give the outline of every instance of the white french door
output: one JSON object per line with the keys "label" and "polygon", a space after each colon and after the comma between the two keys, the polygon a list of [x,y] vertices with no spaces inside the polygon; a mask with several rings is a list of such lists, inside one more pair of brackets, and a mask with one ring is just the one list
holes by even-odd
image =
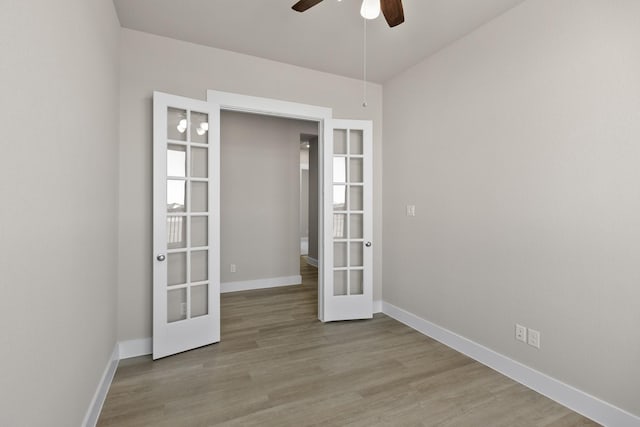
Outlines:
{"label": "white french door", "polygon": [[219,202],[219,152],[220,140],[219,125],[220,107],[214,103],[154,92],[153,143],[153,250],[153,360],[220,341]]}
{"label": "white french door", "polygon": [[330,119],[325,121],[323,167],[324,192],[323,215],[324,220],[323,235],[323,283],[322,287],[323,299],[323,320],[328,321],[372,318],[373,313],[372,252],[372,121]]}
{"label": "white french door", "polygon": [[226,109],[318,121],[322,124],[319,138],[321,150],[320,169],[322,187],[320,193],[321,219],[319,225],[321,240],[319,282],[319,318],[328,321],[372,318],[373,308],[372,269],[372,123],[368,121],[331,119],[331,109],[268,99],[208,90],[208,102],[154,92],[153,177],[153,264],[153,359],[160,358],[220,341],[220,109]]}

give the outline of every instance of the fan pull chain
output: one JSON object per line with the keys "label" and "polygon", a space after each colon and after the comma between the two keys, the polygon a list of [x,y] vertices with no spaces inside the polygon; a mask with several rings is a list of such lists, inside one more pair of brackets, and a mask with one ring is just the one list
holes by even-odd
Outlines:
{"label": "fan pull chain", "polygon": [[363,33],[363,100],[362,107],[365,108],[367,107],[367,19],[363,19],[364,24],[363,27],[364,28]]}

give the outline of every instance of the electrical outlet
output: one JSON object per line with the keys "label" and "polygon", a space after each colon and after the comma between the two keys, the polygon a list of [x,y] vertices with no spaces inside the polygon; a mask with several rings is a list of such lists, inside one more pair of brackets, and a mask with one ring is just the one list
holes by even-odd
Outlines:
{"label": "electrical outlet", "polygon": [[527,329],[526,327],[516,323],[515,328],[515,336],[516,340],[527,343]]}
{"label": "electrical outlet", "polygon": [[236,268],[236,264],[230,264],[230,271],[231,273],[235,273],[237,271]]}
{"label": "electrical outlet", "polygon": [[182,316],[186,316],[187,312],[187,304],[186,302],[182,302],[180,308],[180,312]]}
{"label": "electrical outlet", "polygon": [[528,344],[534,347],[539,349],[540,345],[541,335],[539,331],[531,329],[528,329]]}

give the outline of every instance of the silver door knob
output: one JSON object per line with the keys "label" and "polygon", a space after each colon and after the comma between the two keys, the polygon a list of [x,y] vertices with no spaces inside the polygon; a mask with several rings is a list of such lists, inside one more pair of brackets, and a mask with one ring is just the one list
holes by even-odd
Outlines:
{"label": "silver door knob", "polygon": [[366,248],[367,247],[371,247],[372,245],[373,244],[369,241],[365,243]]}
{"label": "silver door knob", "polygon": [[157,260],[162,262],[162,260],[163,262],[166,258],[164,254],[159,254],[161,255],[157,255]]}

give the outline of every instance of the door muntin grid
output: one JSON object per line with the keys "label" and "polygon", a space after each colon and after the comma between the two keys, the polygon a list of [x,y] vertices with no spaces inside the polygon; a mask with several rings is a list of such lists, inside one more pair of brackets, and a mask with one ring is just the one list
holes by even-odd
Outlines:
{"label": "door muntin grid", "polygon": [[210,309],[208,305],[210,288],[208,227],[209,211],[209,179],[208,175],[209,147],[209,114],[192,110],[167,107],[167,204],[166,211],[167,241],[167,286],[166,291],[167,313],[166,322],[171,323],[187,320],[209,314]]}
{"label": "door muntin grid", "polygon": [[339,297],[364,294],[364,234],[364,209],[364,181],[363,169],[364,161],[363,140],[364,134],[362,130],[356,129],[334,129],[334,146],[332,164],[333,208],[333,296]]}

